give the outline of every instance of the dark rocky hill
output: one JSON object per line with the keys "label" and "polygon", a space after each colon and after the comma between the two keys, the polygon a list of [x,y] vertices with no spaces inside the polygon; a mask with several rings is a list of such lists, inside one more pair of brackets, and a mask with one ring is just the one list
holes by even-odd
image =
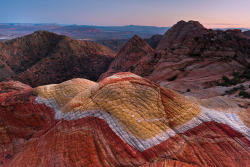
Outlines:
{"label": "dark rocky hill", "polygon": [[[0,43],[0,51],[2,66],[12,77],[12,79],[20,81],[31,86],[36,86],[53,83],[57,83],[77,77],[85,78],[96,81],[101,74],[105,72],[116,54],[110,49],[102,45],[93,42],[74,40],[66,36],[57,35],[57,34],[44,31],[38,31],[30,35]],[[2,80],[8,79],[8,74],[4,77],[1,77]]]}

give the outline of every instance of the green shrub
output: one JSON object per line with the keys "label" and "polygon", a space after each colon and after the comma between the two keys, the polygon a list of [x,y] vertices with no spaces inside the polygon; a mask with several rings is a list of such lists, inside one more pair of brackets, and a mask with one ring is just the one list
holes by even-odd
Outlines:
{"label": "green shrub", "polygon": [[176,75],[172,76],[172,77],[167,80],[169,81],[173,81],[177,79],[178,75]]}
{"label": "green shrub", "polygon": [[132,71],[136,68],[134,66],[130,66],[130,71]]}
{"label": "green shrub", "polygon": [[201,57],[201,54],[199,53],[191,53],[190,56],[193,57]]}
{"label": "green shrub", "polygon": [[235,87],[225,92],[227,94],[232,94],[237,91],[240,90],[245,90],[245,87],[242,85]]}
{"label": "green shrub", "polygon": [[240,77],[248,79],[250,79],[250,70],[245,70],[240,76]]}
{"label": "green shrub", "polygon": [[229,77],[223,76],[222,79],[223,80],[216,85],[221,86],[226,86],[227,87],[232,85],[236,85],[243,82],[238,76],[236,76],[232,79],[227,78]]}
{"label": "green shrub", "polygon": [[5,65],[4,64],[0,64],[0,69],[5,67]]}
{"label": "green shrub", "polygon": [[179,68],[179,71],[183,72],[185,70],[184,66],[183,68]]}
{"label": "green shrub", "polygon": [[233,75],[234,77],[238,77],[244,79],[242,78],[249,79],[250,79],[250,70],[246,70],[244,71],[240,74],[239,72],[234,72]]}
{"label": "green shrub", "polygon": [[250,94],[247,92],[243,90],[239,92],[239,96],[241,96],[245,98],[250,98]]}

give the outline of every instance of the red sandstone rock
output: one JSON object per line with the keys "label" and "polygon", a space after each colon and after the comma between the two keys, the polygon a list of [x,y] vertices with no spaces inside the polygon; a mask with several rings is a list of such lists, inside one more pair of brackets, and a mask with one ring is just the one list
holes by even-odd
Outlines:
{"label": "red sandstone rock", "polygon": [[[220,99],[200,100],[192,98],[191,101],[176,93],[160,86],[150,81],[128,73],[121,73],[104,80],[100,83],[96,83],[81,79],[77,79],[60,84],[47,86],[34,89],[30,88],[18,91],[0,94],[0,163],[3,167],[10,166],[114,166],[228,166],[248,166],[250,158],[249,145],[249,121],[247,117],[249,110],[238,107],[236,100]],[[135,132],[144,135],[141,131],[146,133],[148,128],[152,128],[154,124],[159,125],[151,130],[152,135],[164,129],[163,124],[168,125],[168,133],[152,138],[160,144],[150,143],[151,139],[143,140],[138,136],[129,141]],[[164,120],[157,120],[157,110],[152,110],[151,106],[160,109],[163,104]],[[159,94],[159,100],[152,101],[147,103],[151,91]],[[84,104],[88,107],[97,104],[98,110],[76,110]],[[78,102],[78,106],[73,106],[73,110],[62,114],[69,103]],[[118,119],[119,113],[113,112],[116,107],[123,109],[124,119]],[[42,103],[38,99],[48,95],[50,103]],[[140,128],[138,132],[134,131],[123,136],[130,126],[134,126],[133,130]],[[138,120],[137,116],[142,108],[146,109]],[[97,115],[81,116],[95,111]],[[51,91],[50,94],[41,94],[43,91]],[[130,119],[126,119],[131,113],[135,114]],[[177,127],[173,126],[168,122],[177,123]],[[108,102],[104,101],[113,97],[113,101]],[[104,112],[111,115],[101,117]],[[124,129],[118,129],[124,126],[122,122],[128,127]],[[134,88],[138,88],[138,91],[129,91]],[[63,98],[74,99],[69,102]],[[54,114],[61,114],[62,119]],[[147,126],[140,126],[144,121]],[[193,118],[185,123],[188,117]],[[143,149],[142,144],[145,148],[148,144],[148,149]],[[139,103],[140,107],[133,109]],[[155,116],[155,121],[149,118]],[[116,118],[120,121],[115,123]],[[102,108],[102,106],[112,106]],[[82,91],[77,92],[78,88]],[[152,112],[155,114],[147,115]],[[64,106],[61,102],[65,102]]]}
{"label": "red sandstone rock", "polygon": [[[226,91],[229,89],[217,87],[217,81],[221,80],[223,75],[233,79],[233,73],[246,73],[250,63],[250,39],[243,35],[240,30],[229,30],[225,31],[219,30],[212,30],[204,28],[201,24],[195,21],[183,22],[185,21],[180,21],[165,33],[155,52],[144,53],[144,54],[137,62],[133,64],[131,72],[147,78],[164,86],[175,90],[184,93],[187,91],[192,91],[188,94],[199,91],[199,93],[194,93],[200,97],[205,98],[218,95],[225,95],[227,92],[221,92],[222,89]],[[123,61],[126,61],[125,56],[129,55],[127,51],[125,55],[122,51],[113,62],[118,62],[117,65],[123,65]],[[118,71],[111,69],[108,71],[109,75],[104,74],[98,79],[100,80]],[[212,94],[206,91],[205,89],[215,87]],[[132,52],[129,47],[124,46],[125,50]],[[242,82],[246,81],[248,79],[243,79]],[[246,84],[246,88],[248,88],[249,84]]]}
{"label": "red sandstone rock", "polygon": [[23,89],[27,89],[31,88],[31,87],[22,83],[18,81],[11,81],[7,82],[1,82],[0,85],[0,94],[2,93],[6,93],[15,91],[19,91]]}
{"label": "red sandstone rock", "polygon": [[191,21],[187,22],[183,21],[180,21],[176,24],[170,29],[165,33],[157,47],[156,50],[162,50],[166,48],[170,48],[175,45],[179,43],[188,43],[190,39],[194,39],[193,38],[202,36],[206,33],[207,29],[202,26],[199,22],[195,21]]}

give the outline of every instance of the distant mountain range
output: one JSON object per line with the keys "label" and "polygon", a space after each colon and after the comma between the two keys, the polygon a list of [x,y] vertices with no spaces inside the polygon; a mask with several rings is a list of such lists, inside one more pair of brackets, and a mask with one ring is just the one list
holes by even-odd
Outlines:
{"label": "distant mountain range", "polygon": [[[142,38],[149,38],[156,34],[163,35],[170,27],[143,26],[138,25],[116,26],[106,26],[84,25],[69,25],[53,23],[36,23],[38,24],[30,23],[0,23],[0,40],[7,40],[27,35],[39,30],[43,30],[52,32],[56,33],[60,35],[66,35],[74,39],[89,40],[95,41],[106,40],[127,40],[131,38],[135,35],[139,35]],[[243,31],[250,30],[245,28],[239,28]],[[233,27],[229,29],[234,29]],[[222,29],[225,30],[227,29]]]}
{"label": "distant mountain range", "polygon": [[129,39],[136,34],[141,36],[143,38],[149,38],[156,34],[163,34],[170,28],[168,27],[143,26],[132,25],[124,26],[102,26],[80,25],[70,25],[50,24],[46,24],[18,23],[0,23],[0,40],[6,40],[27,35],[39,30],[44,30],[56,33],[60,35],[66,35],[72,37],[70,38],[85,40],[97,40],[120,39]]}

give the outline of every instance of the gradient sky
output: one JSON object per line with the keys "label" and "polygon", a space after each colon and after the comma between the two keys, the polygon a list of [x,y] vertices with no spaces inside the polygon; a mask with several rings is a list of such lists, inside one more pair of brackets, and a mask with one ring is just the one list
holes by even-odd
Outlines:
{"label": "gradient sky", "polygon": [[220,28],[235,27],[250,28],[250,0],[0,0],[0,23],[53,23],[68,24],[91,25],[131,25],[164,26],[171,26],[180,20],[196,20],[201,22],[205,27],[212,28],[216,27]]}

